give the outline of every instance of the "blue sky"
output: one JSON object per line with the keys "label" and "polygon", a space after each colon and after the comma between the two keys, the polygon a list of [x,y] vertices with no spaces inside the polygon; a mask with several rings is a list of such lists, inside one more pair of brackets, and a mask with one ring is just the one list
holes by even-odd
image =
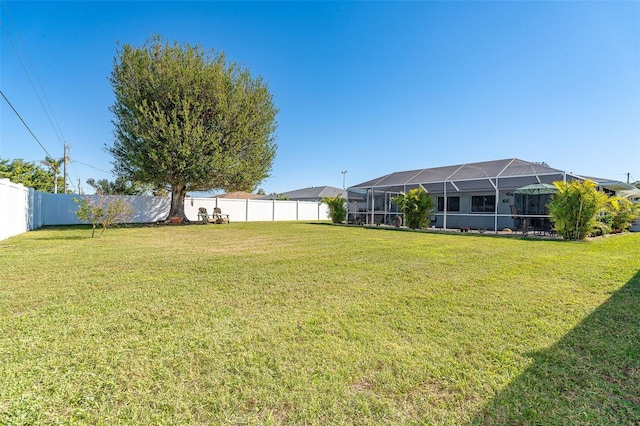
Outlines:
{"label": "blue sky", "polygon": [[[556,168],[587,175],[624,180],[629,172],[633,180],[640,180],[640,2],[182,2],[2,1],[1,89],[43,145],[55,157],[62,157],[62,139],[71,146],[70,180],[74,189],[88,178],[111,178],[111,158],[103,148],[113,140],[110,107],[114,97],[108,80],[118,42],[139,45],[153,33],[169,39],[224,51],[229,59],[241,63],[266,80],[278,107],[277,154],[270,177],[259,185],[268,193],[321,185],[342,186],[344,169],[347,187],[391,172],[513,157],[529,161],[543,161]],[[40,161],[46,154],[1,98],[0,158]],[[57,126],[52,125],[19,61],[23,62],[46,107],[50,103]]]}

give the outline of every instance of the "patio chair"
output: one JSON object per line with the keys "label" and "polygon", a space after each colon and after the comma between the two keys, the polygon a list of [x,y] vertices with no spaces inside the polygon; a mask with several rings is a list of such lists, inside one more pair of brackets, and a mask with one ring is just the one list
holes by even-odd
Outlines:
{"label": "patio chair", "polygon": [[215,222],[215,221],[208,213],[206,208],[202,207],[201,206],[198,210],[198,221],[204,224],[207,224],[211,222]]}
{"label": "patio chair", "polygon": [[544,218],[543,221],[542,225],[543,229],[543,234],[548,234],[549,236],[553,236],[557,234],[556,229],[555,231],[554,225],[549,218]]}
{"label": "patio chair", "polygon": [[546,231],[545,228],[544,220],[541,218],[532,218],[530,221],[530,227],[533,231],[534,235],[538,234],[539,235],[544,235]]}
{"label": "patio chair", "polygon": [[222,214],[222,212],[220,208],[215,206],[213,216],[213,221],[218,224],[226,223],[230,223],[230,219],[228,214]]}
{"label": "patio chair", "polygon": [[519,230],[523,232],[523,234],[525,233],[523,217],[519,214],[516,206],[514,205],[510,205],[512,219],[514,219],[514,227],[513,231],[517,232]]}

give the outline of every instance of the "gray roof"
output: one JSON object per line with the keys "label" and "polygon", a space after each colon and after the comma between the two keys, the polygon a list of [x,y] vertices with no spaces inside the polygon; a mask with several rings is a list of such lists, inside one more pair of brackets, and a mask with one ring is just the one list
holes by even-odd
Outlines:
{"label": "gray roof", "polygon": [[321,199],[325,197],[333,197],[340,195],[346,199],[347,191],[343,189],[329,186],[320,186],[318,187],[312,187],[294,190],[282,193],[282,195],[286,196],[290,200],[312,200]]}
{"label": "gray roof", "polygon": [[546,183],[561,179],[565,172],[561,170],[538,164],[513,158],[507,159],[456,165],[397,172],[376,178],[353,186],[348,189],[363,189],[378,188],[383,190],[400,191],[419,186],[423,186],[430,192],[442,192],[445,184],[448,191],[456,192],[461,191],[487,190],[493,188],[492,181],[500,179],[500,188],[517,188],[540,181]]}
{"label": "gray roof", "polygon": [[495,184],[502,190],[512,190],[536,183],[551,183],[565,178],[582,180],[587,179],[594,181],[600,186],[614,191],[623,197],[640,198],[640,190],[633,185],[613,180],[578,175],[543,165],[514,158],[508,159],[464,164],[392,173],[354,186],[349,188],[350,194],[352,190],[359,191],[370,189],[378,189],[382,191],[393,191],[400,192],[421,186],[429,192],[437,194],[444,192],[445,185],[448,193],[459,192],[488,191],[495,190]]}
{"label": "gray roof", "polygon": [[640,199],[640,189],[634,184],[627,183],[619,181],[602,178],[592,177],[587,177],[581,176],[581,178],[591,180],[600,186],[616,192],[617,195],[624,197],[629,197],[633,199]]}

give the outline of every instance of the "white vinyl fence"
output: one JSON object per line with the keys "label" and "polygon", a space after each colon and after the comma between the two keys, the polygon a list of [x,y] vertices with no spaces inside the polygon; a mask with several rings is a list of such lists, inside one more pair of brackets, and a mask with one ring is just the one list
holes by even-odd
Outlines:
{"label": "white vinyl fence", "polygon": [[[77,219],[76,213],[78,206],[74,199],[84,198],[85,199],[97,199],[101,196],[93,195],[59,194],[44,193],[39,191],[34,191],[34,197],[33,209],[35,220],[33,230],[42,226],[57,225],[71,225],[83,223]],[[166,197],[143,196],[104,196],[105,199],[123,199],[132,206],[133,213],[128,222],[131,223],[151,223],[166,219],[169,209],[170,202]]]}
{"label": "white vinyl fence", "polygon": [[[73,198],[96,198],[96,195],[58,194],[43,193],[11,182],[7,179],[0,179],[0,240],[48,225],[72,225],[81,223],[75,213],[78,207]],[[198,221],[198,208],[205,207],[210,215],[215,207],[219,207],[224,214],[228,214],[231,222],[325,220],[329,219],[327,206],[322,202],[207,198],[197,198],[187,197],[185,201],[185,214],[190,221]],[[133,208],[133,215],[128,222],[133,223],[151,223],[166,220],[170,206],[170,200],[164,197],[142,196],[107,196],[107,198],[124,198]]]}
{"label": "white vinyl fence", "polygon": [[0,179],[0,240],[2,240],[18,234],[26,232],[31,229],[29,226],[29,216],[30,212],[29,205],[29,189],[19,184],[15,184],[6,179]]}
{"label": "white vinyl fence", "polygon": [[187,197],[185,201],[185,214],[189,220],[198,221],[198,208],[205,207],[210,215],[215,207],[220,208],[223,214],[228,214],[231,222],[271,221],[329,220],[328,208],[325,203],[310,201],[291,201],[269,200],[241,199],[209,198],[195,198]]}

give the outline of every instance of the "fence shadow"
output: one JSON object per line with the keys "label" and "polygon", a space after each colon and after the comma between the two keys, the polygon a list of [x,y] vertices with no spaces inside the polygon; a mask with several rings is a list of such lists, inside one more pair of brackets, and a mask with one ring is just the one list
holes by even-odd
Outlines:
{"label": "fence shadow", "polygon": [[627,284],[611,296],[611,298],[551,347],[528,355],[533,358],[533,364],[501,391],[470,421],[471,425],[498,424],[535,425],[540,424],[640,424],[640,271]]}

